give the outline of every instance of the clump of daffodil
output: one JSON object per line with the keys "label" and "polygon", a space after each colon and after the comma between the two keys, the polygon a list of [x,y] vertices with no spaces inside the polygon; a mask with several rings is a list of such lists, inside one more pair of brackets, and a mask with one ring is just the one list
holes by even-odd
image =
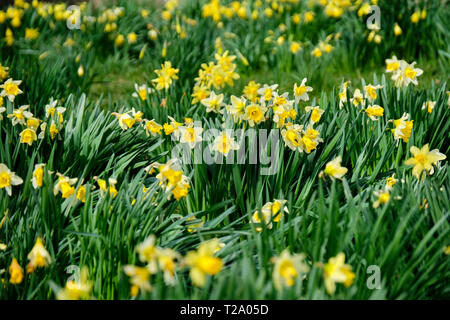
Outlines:
{"label": "clump of daffodil", "polygon": [[73,195],[74,195],[76,191],[74,187],[73,186],[78,180],[78,178],[72,178],[72,179],[63,175],[59,173],[57,173],[58,179],[54,187],[53,191],[55,196],[60,192],[63,199],[69,198]]}
{"label": "clump of daffodil", "polygon": [[185,264],[190,267],[190,276],[192,281],[195,286],[202,287],[205,285],[206,281],[208,275],[212,276],[220,272],[223,266],[222,260],[214,255],[224,246],[217,239],[213,239],[201,243],[198,250],[188,252],[184,259]]}
{"label": "clump of daffodil", "polygon": [[44,245],[40,237],[38,237],[34,246],[30,252],[27,257],[29,261],[29,262],[26,268],[26,272],[29,273],[33,273],[36,268],[41,267],[47,267],[52,261],[50,254],[48,252],[44,246]]}
{"label": "clump of daffodil", "polygon": [[397,142],[401,139],[406,143],[408,142],[411,135],[414,120],[409,120],[410,116],[409,114],[405,113],[404,113],[401,118],[394,120],[390,120],[394,123],[395,129],[390,129],[393,134],[394,138]]}
{"label": "clump of daffodil", "polygon": [[327,175],[331,180],[338,179],[342,179],[344,175],[348,172],[347,168],[341,166],[341,162],[342,160],[341,156],[339,156],[334,159],[326,164],[325,169],[324,171],[319,174],[322,178],[323,174]]}
{"label": "clump of daffodil", "polygon": [[160,164],[158,167],[159,173],[156,177],[159,181],[159,186],[167,192],[171,192],[169,199],[172,194],[177,201],[188,194],[190,186],[189,178],[185,176],[181,170],[177,159],[171,159],[165,164]]}
{"label": "clump of daffodil", "polygon": [[107,183],[107,181],[103,179],[99,179],[98,177],[94,177],[94,180],[96,180],[98,185],[100,189],[100,195],[105,198],[106,194],[109,194],[113,199],[118,195],[118,191],[116,188],[117,180],[113,178],[109,178]]}
{"label": "clump of daffodil", "polygon": [[261,208],[261,212],[255,211],[252,217],[252,223],[256,225],[256,230],[260,233],[263,229],[262,224],[264,224],[267,229],[273,229],[273,222],[279,222],[283,217],[285,213],[289,213],[287,206],[286,207],[287,200],[276,199],[272,202],[268,202]]}
{"label": "clump of daffodil", "polygon": [[23,91],[19,89],[19,85],[20,85],[22,81],[20,80],[14,80],[10,77],[7,81],[0,85],[0,88],[3,90],[0,92],[0,96],[5,97],[5,96],[12,102],[14,102],[16,96],[23,93]]}
{"label": "clump of daffodil", "polygon": [[416,61],[410,64],[403,60],[398,60],[394,55],[391,59],[386,59],[386,66],[387,64],[386,71],[388,73],[393,73],[391,78],[395,83],[396,87],[407,87],[411,83],[418,85],[417,78],[423,74],[423,70],[415,67]]}
{"label": "clump of daffodil", "polygon": [[81,268],[80,274],[80,278],[78,281],[74,280],[67,281],[65,287],[61,289],[57,292],[56,296],[58,300],[89,300],[91,297],[91,293],[93,286],[93,281],[89,281],[89,275],[88,268],[85,266]]}
{"label": "clump of daffodil", "polygon": [[[425,178],[426,174],[431,175],[434,173],[434,165],[437,165],[438,162],[446,159],[446,155],[440,153],[438,149],[435,149],[431,151],[429,149],[429,145],[425,144],[421,149],[415,146],[410,147],[410,152],[414,156],[404,162],[407,165],[412,165],[413,167],[412,173],[417,179],[421,179],[421,175],[423,180]],[[422,171],[425,171],[425,175],[422,176]]]}
{"label": "clump of daffodil", "polygon": [[9,267],[10,280],[9,281],[10,283],[15,285],[20,284],[23,280],[24,276],[24,272],[23,269],[15,258],[13,258],[11,263]]}
{"label": "clump of daffodil", "polygon": [[216,137],[213,143],[213,145],[212,150],[216,151],[226,156],[228,156],[229,152],[235,150],[239,150],[239,146],[236,142],[233,137],[232,137],[225,131],[224,130],[221,134]]}
{"label": "clump of daffodil", "polygon": [[288,146],[291,150],[296,151],[302,152],[303,151],[301,139],[303,127],[302,125],[294,124],[288,124],[285,129],[282,129],[281,134],[286,146]]}
{"label": "clump of daffodil", "polygon": [[166,90],[172,85],[173,81],[178,79],[177,73],[179,72],[179,69],[177,69],[173,68],[171,63],[170,61],[166,61],[161,65],[161,69],[153,71],[157,74],[157,78],[152,80],[152,82],[156,83],[156,89],[159,90],[165,89]]}
{"label": "clump of daffodil", "polygon": [[0,162],[0,189],[5,189],[8,195],[11,196],[12,194],[12,186],[22,185],[23,181],[23,180],[13,172],[11,172],[9,168],[4,164]]}
{"label": "clump of daffodil", "polygon": [[345,264],[345,253],[340,253],[335,257],[331,257],[328,262],[320,266],[323,268],[325,281],[325,287],[327,291],[330,295],[334,294],[336,287],[336,283],[343,283],[345,287],[350,287],[353,283],[355,276],[350,265]]}
{"label": "clump of daffodil", "polygon": [[286,248],[280,255],[271,259],[271,262],[274,263],[273,280],[274,285],[277,290],[281,290],[285,287],[292,287],[299,276],[308,272],[310,267],[304,262],[306,256],[302,253],[298,254],[290,254]]}
{"label": "clump of daffodil", "polygon": [[[272,108],[273,112],[273,121],[277,124],[277,128],[281,128],[285,126],[288,119],[294,120],[297,116],[297,112],[295,110],[293,106],[293,101],[287,101],[281,104],[282,105],[277,105],[277,104],[276,100],[275,103]],[[279,96],[275,99],[278,100]]]}

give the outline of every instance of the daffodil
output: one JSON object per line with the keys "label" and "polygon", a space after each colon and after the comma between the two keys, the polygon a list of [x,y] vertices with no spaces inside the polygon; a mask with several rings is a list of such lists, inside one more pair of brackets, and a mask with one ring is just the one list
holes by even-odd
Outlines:
{"label": "daffodil", "polygon": [[203,130],[203,128],[199,127],[190,127],[182,126],[178,129],[180,130],[180,134],[179,138],[181,143],[186,143],[192,150],[196,145],[196,144],[202,141],[203,140],[202,136]]}
{"label": "daffodil", "polygon": [[99,185],[101,196],[103,197],[108,193],[113,199],[117,196],[118,192],[115,186],[117,184],[117,180],[113,178],[109,178],[108,181],[108,183],[104,180],[103,179],[93,178],[97,180],[97,184]]}
{"label": "daffodil", "polygon": [[320,133],[311,126],[309,126],[303,133],[303,135],[301,139],[301,148],[308,154],[310,153],[317,148],[318,144],[323,141],[319,136]]}
{"label": "daffodil", "polygon": [[415,84],[413,85],[418,85],[417,77],[421,76],[423,74],[423,70],[419,68],[415,68],[416,61],[409,65],[406,61],[403,60],[399,60],[400,69],[395,72],[394,73],[391,79],[395,81],[395,85],[398,87],[406,87],[411,83]]}
{"label": "daffodil", "polygon": [[37,141],[37,135],[35,130],[27,128],[28,129],[25,129],[19,134],[20,138],[20,143],[24,143],[30,145],[28,146],[32,146],[33,142],[36,141]]}
{"label": "daffodil", "polygon": [[368,106],[365,110],[366,114],[368,115],[371,120],[376,121],[380,118],[378,117],[382,117],[384,113],[384,109],[381,106],[377,105],[371,105],[373,106]]}
{"label": "daffodil", "polygon": [[386,59],[386,72],[389,73],[396,73],[400,68],[400,61],[396,58],[398,57],[394,56],[390,59]]}
{"label": "daffodil", "polygon": [[145,120],[145,124],[144,126],[147,136],[151,135],[150,134],[151,132],[152,136],[161,135],[163,128],[164,127],[159,124],[153,119],[151,120]]}
{"label": "daffodil", "polygon": [[34,189],[41,188],[43,184],[44,170],[45,164],[43,163],[39,164],[36,164],[33,173],[32,184]]}
{"label": "daffodil", "polygon": [[29,262],[26,268],[26,272],[29,273],[33,273],[36,268],[41,267],[47,267],[51,262],[52,264],[52,260],[50,255],[44,246],[40,237],[38,237],[34,246],[30,252],[27,257],[29,261]]}
{"label": "daffodil", "polygon": [[11,119],[13,126],[17,125],[18,124],[26,125],[26,119],[32,118],[33,114],[27,110],[29,107],[29,105],[25,105],[23,106],[22,106],[18,109],[14,109],[12,114],[10,114],[6,117],[11,118]]}
{"label": "daffodil", "polygon": [[10,283],[15,285],[20,284],[23,280],[24,276],[24,272],[23,269],[15,258],[13,258],[11,263],[9,267],[10,279]]}
{"label": "daffodil", "polygon": [[331,295],[335,293],[336,287],[336,283],[343,283],[346,287],[350,287],[353,283],[355,276],[350,265],[345,264],[345,253],[340,253],[335,257],[330,258],[327,263],[323,265],[324,275],[325,281],[325,285],[327,292]]}
{"label": "daffodil", "polygon": [[385,191],[380,191],[373,194],[379,198],[373,204],[373,208],[375,209],[379,207],[379,206],[388,202],[390,198],[390,196],[389,192]]}
{"label": "daffodil", "polygon": [[119,125],[124,131],[129,129],[133,127],[133,126],[136,122],[136,119],[129,114],[129,112],[120,114],[115,112],[111,114],[114,115],[117,119],[119,123]]}
{"label": "daffodil", "polygon": [[364,97],[360,90],[358,89],[357,88],[354,92],[353,98],[349,101],[356,107],[362,105],[363,105],[364,101]]}
{"label": "daffodil", "polygon": [[77,189],[76,194],[76,198],[83,203],[85,203],[86,199],[86,186],[82,185],[80,185]]}
{"label": "daffodil", "polygon": [[347,168],[341,166],[341,163],[342,159],[339,155],[338,157],[327,163],[325,168],[324,173],[332,179],[342,179],[343,176],[348,172]]}
{"label": "daffodil", "polygon": [[308,112],[312,111],[311,112],[311,121],[312,123],[316,123],[320,121],[321,117],[325,111],[319,108],[321,107],[318,106],[314,107],[310,106],[306,107],[305,106],[305,111]]}
{"label": "daffodil", "polygon": [[[410,152],[412,153],[413,157],[405,161],[405,164],[414,166],[412,172],[414,176],[419,180],[423,171],[425,171],[427,175],[432,175],[434,172],[434,166],[440,161],[446,159],[446,155],[440,153],[438,149],[435,149],[429,152],[429,146],[430,145],[426,144],[420,149],[414,146],[410,147]],[[426,177],[424,176],[421,178],[423,179]]]}
{"label": "daffodil", "polygon": [[179,72],[179,69],[177,69],[173,68],[171,63],[170,61],[166,61],[161,66],[161,70],[157,70],[153,71],[157,74],[157,78],[151,81],[156,83],[156,89],[159,90],[166,89],[166,90],[170,87],[174,80],[178,79],[177,73]]}
{"label": "daffodil", "polygon": [[60,192],[63,199],[65,199],[71,197],[76,191],[74,187],[72,186],[78,181],[77,177],[72,179],[63,175],[57,172],[58,178],[53,191],[55,196]]}
{"label": "daffodil", "polygon": [[201,99],[201,103],[206,107],[206,112],[223,113],[222,107],[224,106],[223,99],[224,99],[224,95],[222,94],[216,95],[215,91],[211,91],[209,97],[202,100]]}
{"label": "daffodil", "polygon": [[258,91],[261,85],[260,84],[255,82],[256,81],[251,81],[244,87],[243,92],[244,96],[249,100],[252,102],[256,102],[258,98]]}
{"label": "daffodil", "polygon": [[273,279],[274,285],[277,290],[282,290],[283,287],[292,287],[299,275],[307,273],[309,269],[308,265],[304,262],[305,258],[305,254],[290,254],[286,248],[278,257],[274,257],[270,260],[274,264]]}
{"label": "daffodil", "polygon": [[244,97],[239,98],[233,95],[232,95],[230,99],[231,101],[231,105],[227,105],[226,107],[227,113],[229,113],[233,118],[235,122],[236,122],[241,119],[244,113],[246,105],[246,98]]}
{"label": "daffodil", "polygon": [[313,88],[306,85],[307,79],[308,78],[304,78],[301,83],[299,87],[296,82],[294,85],[294,91],[295,101],[297,104],[300,100],[303,101],[308,101],[309,99],[309,97],[308,92],[312,92],[313,90]]}
{"label": "daffodil", "polygon": [[127,35],[127,40],[129,44],[133,44],[137,42],[137,34],[133,32],[132,32]]}
{"label": "daffodil", "polygon": [[386,179],[386,190],[391,190],[393,186],[397,183],[398,179],[395,178],[395,172],[394,174]]}
{"label": "daffodil", "polygon": [[274,96],[275,90],[277,89],[278,85],[279,84],[275,84],[270,86],[266,84],[265,83],[263,87],[258,89],[257,92],[258,96],[259,94],[261,98],[260,99],[261,103],[269,102]]}
{"label": "daffodil", "polygon": [[12,194],[12,186],[16,186],[22,184],[23,182],[24,181],[13,172],[10,171],[8,167],[4,164],[0,162],[0,189],[5,189],[8,195],[11,196]]}
{"label": "daffodil", "polygon": [[435,101],[426,101],[422,106],[422,110],[427,110],[427,111],[430,115],[433,111],[437,102]]}
{"label": "daffodil", "polygon": [[7,78],[9,73],[9,67],[3,66],[0,62],[0,82]]}
{"label": "daffodil", "polygon": [[159,267],[163,272],[164,280],[167,285],[176,285],[176,275],[175,270],[177,265],[177,261],[181,260],[181,256],[175,251],[169,248],[159,249],[158,256],[158,263]]}
{"label": "daffodil", "polygon": [[130,277],[130,283],[134,286],[136,286],[139,290],[143,292],[147,292],[152,290],[152,287],[149,282],[151,274],[149,270],[148,269],[144,267],[140,267],[132,265],[124,265],[123,269],[126,275]]}
{"label": "daffodil", "polygon": [[221,134],[216,137],[213,143],[213,150],[218,152],[226,156],[228,155],[230,151],[239,149],[239,145],[236,142],[233,137],[232,137],[225,131],[224,130]]}
{"label": "daffodil", "polygon": [[411,135],[414,120],[408,120],[410,116],[406,113],[404,113],[401,118],[395,120],[391,120],[396,128],[391,130],[394,136],[394,139],[398,141],[397,142],[401,139],[406,143],[408,142]]}
{"label": "daffodil", "polygon": [[221,244],[218,239],[213,239],[201,243],[197,251],[192,251],[188,252],[185,258],[185,262],[190,268],[190,276],[194,285],[200,287],[204,287],[208,275],[212,276],[220,272],[223,266],[223,263],[221,259],[215,256],[216,252],[221,249]]}
{"label": "daffodil", "polygon": [[149,95],[154,92],[154,89],[150,88],[145,84],[139,86],[139,85],[135,83],[135,91],[132,95],[133,97],[138,98],[143,101],[145,101],[148,99],[148,95]]}
{"label": "daffodil", "polygon": [[266,120],[265,115],[267,108],[264,106],[256,104],[250,104],[245,108],[245,112],[243,118],[243,119],[248,121],[248,122],[251,128],[258,124]]}
{"label": "daffodil", "polygon": [[276,199],[272,202],[268,202],[261,208],[261,212],[255,211],[252,217],[252,223],[256,225],[256,230],[260,233],[263,229],[260,223],[264,223],[267,229],[273,229],[273,222],[278,222],[281,220],[285,213],[289,213],[288,209],[286,205],[287,200],[279,200]]}
{"label": "daffodil", "polygon": [[287,145],[291,150],[296,151],[303,152],[303,150],[301,140],[301,136],[303,128],[303,126],[301,125],[296,124],[292,125],[287,125],[286,128],[281,131],[282,137],[286,147]]}
{"label": "daffodil", "polygon": [[58,300],[87,300],[91,298],[91,293],[93,286],[93,281],[90,281],[88,277],[88,268],[85,266],[81,268],[80,275],[80,279],[76,280],[71,280],[67,281],[65,287],[59,290],[56,296]]}
{"label": "daffodil", "polygon": [[372,101],[372,102],[376,100],[378,96],[377,90],[383,88],[383,86],[379,85],[377,85],[375,86],[370,84],[364,87],[365,94],[365,97]]}

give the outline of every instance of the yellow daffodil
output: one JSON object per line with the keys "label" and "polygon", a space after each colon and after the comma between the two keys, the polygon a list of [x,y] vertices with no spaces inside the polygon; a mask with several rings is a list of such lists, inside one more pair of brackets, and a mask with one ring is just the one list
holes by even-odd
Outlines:
{"label": "yellow daffodil", "polygon": [[288,287],[292,287],[299,275],[303,274],[309,271],[308,265],[304,262],[305,258],[305,254],[290,254],[286,248],[278,257],[272,257],[271,262],[275,264],[273,274],[273,279],[274,285],[277,290],[281,290],[284,286]]}
{"label": "yellow daffodil", "polygon": [[227,132],[223,131],[221,134],[216,137],[213,143],[212,151],[213,150],[218,151],[218,152],[227,156],[230,151],[239,149],[239,145],[235,142],[234,138],[230,136]]}
{"label": "yellow daffodil", "polygon": [[24,143],[30,145],[28,146],[32,146],[33,142],[36,141],[37,141],[37,135],[35,130],[26,128],[28,129],[25,129],[19,134],[20,138],[20,143]]}
{"label": "yellow daffodil", "polygon": [[221,245],[218,239],[213,239],[201,243],[197,251],[192,251],[188,252],[185,258],[185,262],[190,268],[190,276],[194,285],[199,287],[203,287],[206,283],[207,275],[214,275],[220,272],[223,266],[223,261],[219,258],[214,256],[217,251],[221,249]]}
{"label": "yellow daffodil", "polygon": [[34,246],[30,252],[27,257],[29,261],[29,262],[26,268],[26,272],[29,273],[33,273],[36,268],[41,267],[47,267],[52,261],[50,255],[44,246],[40,237],[38,237]]}
{"label": "yellow daffodil", "polygon": [[365,110],[366,114],[368,115],[371,120],[376,121],[381,117],[383,116],[384,112],[384,108],[378,105],[371,105],[373,106],[368,106]]}
{"label": "yellow daffodil", "polygon": [[86,300],[90,299],[93,286],[93,281],[88,280],[88,269],[85,265],[80,272],[80,278],[78,281],[74,280],[67,281],[64,288],[59,290],[56,296],[58,300]]}
{"label": "yellow daffodil", "polygon": [[0,162],[0,189],[5,189],[8,195],[11,196],[12,194],[12,186],[16,186],[22,184],[23,182],[24,181],[13,172],[10,171],[8,167],[4,164]]}
{"label": "yellow daffodil", "polygon": [[53,191],[55,196],[60,192],[63,199],[65,199],[71,197],[76,192],[74,187],[72,186],[78,181],[77,177],[72,179],[63,175],[57,172],[58,178]]}
{"label": "yellow daffodil", "polygon": [[9,267],[10,279],[10,283],[15,285],[20,284],[23,280],[24,276],[24,272],[22,267],[21,267],[16,259],[17,258],[13,258],[11,263]]}
{"label": "yellow daffodil", "polygon": [[332,179],[342,179],[343,176],[348,172],[347,168],[341,166],[341,162],[342,160],[341,156],[338,156],[338,157],[327,163],[325,168],[324,173]]}
{"label": "yellow daffodil", "polygon": [[399,139],[401,139],[406,143],[408,142],[411,135],[414,120],[408,120],[409,118],[409,114],[405,113],[402,117],[396,120],[391,120],[396,128],[391,130],[394,136],[394,138],[398,143]]}
{"label": "yellow daffodil", "polygon": [[44,168],[45,164],[43,163],[39,164],[36,164],[33,173],[32,184],[34,189],[41,188],[43,184],[44,170]]}
{"label": "yellow daffodil", "polygon": [[5,97],[5,96],[12,102],[14,102],[16,96],[23,93],[23,91],[19,89],[19,85],[20,85],[22,81],[20,80],[14,80],[10,77],[7,81],[0,85],[0,88],[3,89],[0,93],[0,96]]}
{"label": "yellow daffodil", "polygon": [[[431,175],[434,173],[434,166],[440,161],[446,159],[446,155],[440,153],[438,149],[435,149],[429,152],[429,146],[430,145],[426,144],[420,149],[414,146],[410,147],[410,151],[413,157],[405,161],[405,164],[414,166],[412,171],[414,176],[419,180],[423,171],[425,171],[426,174]],[[425,174],[422,178],[423,179],[425,178]]]}
{"label": "yellow daffodil", "polygon": [[345,253],[340,253],[335,257],[329,259],[328,263],[324,264],[323,269],[324,270],[325,286],[327,291],[330,295],[334,294],[336,287],[336,283],[343,283],[346,287],[350,287],[354,281],[355,275],[351,270],[351,266],[345,263]]}
{"label": "yellow daffodil", "polygon": [[309,92],[313,91],[313,88],[306,85],[307,79],[308,78],[304,78],[301,83],[299,87],[296,82],[294,85],[294,94],[296,103],[298,103],[300,101],[308,101],[309,99],[308,91]]}
{"label": "yellow daffodil", "polygon": [[430,115],[433,111],[437,102],[435,101],[426,101],[422,106],[422,110],[427,110],[427,111]]}
{"label": "yellow daffodil", "polygon": [[222,107],[224,106],[223,99],[224,99],[224,95],[222,94],[216,95],[215,91],[211,91],[209,97],[202,100],[201,99],[201,104],[203,104],[206,108],[206,112],[223,113]]}

